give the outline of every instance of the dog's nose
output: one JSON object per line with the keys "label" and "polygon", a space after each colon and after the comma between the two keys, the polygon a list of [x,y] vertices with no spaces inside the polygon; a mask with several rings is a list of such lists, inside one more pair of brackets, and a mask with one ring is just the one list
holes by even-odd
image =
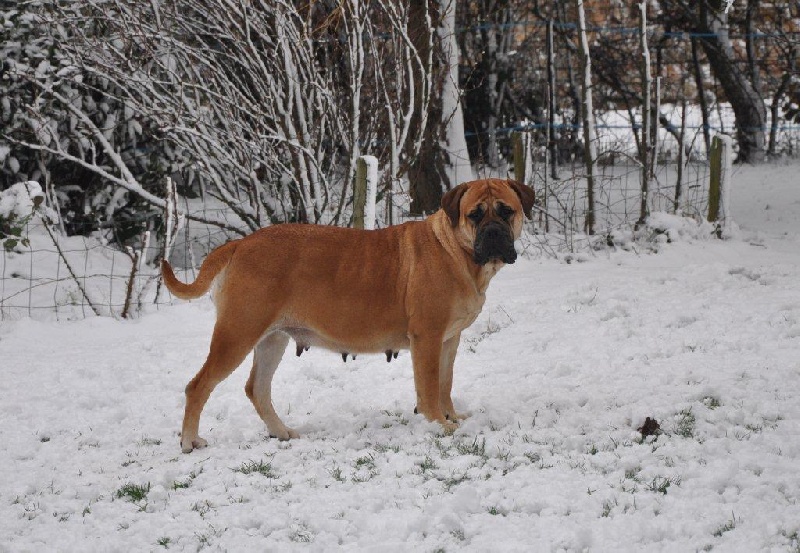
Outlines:
{"label": "dog's nose", "polygon": [[501,227],[496,225],[487,225],[487,226],[484,232],[484,240],[495,240],[503,238],[505,234],[505,230]]}
{"label": "dog's nose", "polygon": [[506,263],[513,263],[516,259],[516,254],[513,244],[513,238],[510,229],[498,222],[491,222],[479,230],[475,243],[474,256],[475,260],[478,264],[482,265],[493,259],[499,259]]}

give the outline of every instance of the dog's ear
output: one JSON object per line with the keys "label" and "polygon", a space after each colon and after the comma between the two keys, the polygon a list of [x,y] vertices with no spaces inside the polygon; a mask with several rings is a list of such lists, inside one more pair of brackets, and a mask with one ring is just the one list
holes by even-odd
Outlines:
{"label": "dog's ear", "polygon": [[523,208],[523,212],[528,219],[532,219],[532,210],[535,199],[535,194],[533,189],[515,180],[508,180],[509,186],[516,192],[520,199]]}
{"label": "dog's ear", "polygon": [[463,183],[448,191],[441,199],[441,206],[449,218],[453,227],[458,225],[460,210],[460,201],[468,187],[468,183]]}

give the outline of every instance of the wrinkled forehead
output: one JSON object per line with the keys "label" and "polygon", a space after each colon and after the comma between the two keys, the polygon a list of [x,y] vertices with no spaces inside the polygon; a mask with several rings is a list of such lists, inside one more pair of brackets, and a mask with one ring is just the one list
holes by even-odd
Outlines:
{"label": "wrinkled forehead", "polygon": [[515,192],[508,186],[507,181],[500,179],[486,179],[470,186],[462,200],[470,205],[482,203],[489,205],[493,205],[498,200],[512,206],[519,206],[519,200]]}

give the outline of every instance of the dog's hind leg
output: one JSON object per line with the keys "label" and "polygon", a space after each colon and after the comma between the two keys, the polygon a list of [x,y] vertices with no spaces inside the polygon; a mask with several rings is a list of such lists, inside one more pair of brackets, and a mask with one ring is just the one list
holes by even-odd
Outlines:
{"label": "dog's hind leg", "polygon": [[223,317],[219,317],[212,336],[209,354],[202,368],[186,387],[186,404],[181,436],[181,448],[185,454],[196,448],[206,447],[207,441],[198,436],[200,415],[213,389],[237,368],[256,344],[261,333],[253,329],[237,328],[229,323],[225,325]]}
{"label": "dog's hind leg", "polygon": [[253,366],[245,388],[246,393],[261,418],[267,426],[270,436],[275,437],[282,441],[299,437],[298,433],[285,426],[275,411],[271,399],[271,387],[273,376],[289,342],[289,336],[282,332],[278,331],[267,335],[255,346]]}

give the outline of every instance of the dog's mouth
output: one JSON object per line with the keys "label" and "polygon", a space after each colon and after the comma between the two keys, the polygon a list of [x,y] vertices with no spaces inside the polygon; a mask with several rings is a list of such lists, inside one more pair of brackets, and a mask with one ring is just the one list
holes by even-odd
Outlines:
{"label": "dog's mouth", "polygon": [[478,231],[475,241],[473,251],[474,249],[473,258],[476,264],[483,266],[492,261],[498,260],[508,264],[512,264],[516,261],[517,255],[514,245],[514,240],[509,228],[497,222],[490,222]]}

